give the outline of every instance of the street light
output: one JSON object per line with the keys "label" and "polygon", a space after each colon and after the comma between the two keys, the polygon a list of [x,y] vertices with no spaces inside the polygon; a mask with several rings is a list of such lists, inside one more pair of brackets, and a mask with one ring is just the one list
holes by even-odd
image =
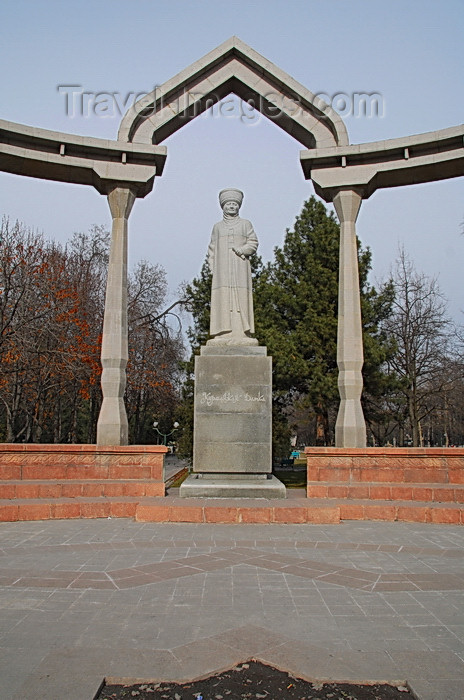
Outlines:
{"label": "street light", "polygon": [[163,442],[162,444],[166,446],[167,444],[167,438],[171,436],[178,429],[180,425],[176,420],[173,425],[173,429],[169,432],[165,434],[161,432],[158,428],[159,423],[158,421],[154,421],[153,423],[153,427],[156,432],[163,438]]}

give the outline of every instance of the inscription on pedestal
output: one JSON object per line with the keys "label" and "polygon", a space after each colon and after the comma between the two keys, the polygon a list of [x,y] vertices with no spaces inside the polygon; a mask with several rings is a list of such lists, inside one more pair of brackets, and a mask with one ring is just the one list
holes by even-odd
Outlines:
{"label": "inscription on pedestal", "polygon": [[245,405],[251,402],[265,402],[266,400],[264,394],[260,392],[255,396],[251,395],[247,392],[245,394],[241,393],[233,393],[228,391],[220,395],[216,395],[211,392],[202,392],[202,394],[199,398],[199,402],[200,406],[206,405],[209,406],[216,406],[219,404],[240,404]]}
{"label": "inscription on pedestal", "polygon": [[248,349],[244,351],[239,347],[215,354],[213,350],[196,358],[195,373],[194,457],[193,468],[196,473],[237,473],[248,474],[271,473],[271,435],[272,395],[271,358],[263,354],[264,348]]}

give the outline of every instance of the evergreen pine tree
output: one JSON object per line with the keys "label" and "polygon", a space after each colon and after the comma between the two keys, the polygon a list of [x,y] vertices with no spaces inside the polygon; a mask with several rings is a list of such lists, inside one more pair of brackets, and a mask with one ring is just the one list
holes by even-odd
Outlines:
{"label": "evergreen pine tree", "polygon": [[[273,357],[273,387],[275,404],[281,414],[290,415],[297,409],[313,417],[311,444],[333,444],[334,428],[339,401],[337,382],[338,372],[336,357],[337,347],[339,251],[339,225],[332,213],[328,213],[324,204],[312,196],[303,206],[301,213],[296,218],[293,230],[287,230],[282,248],[276,247],[274,251],[274,261],[268,264],[255,281],[255,309],[257,336],[261,344],[267,345],[269,354]],[[371,268],[371,253],[358,245],[358,254],[363,326],[365,362],[363,372],[368,401],[364,402],[367,420],[379,394],[386,389],[387,379],[381,368],[391,349],[378,325],[390,312],[393,295],[391,285],[387,285],[378,293],[368,282],[368,274]]]}

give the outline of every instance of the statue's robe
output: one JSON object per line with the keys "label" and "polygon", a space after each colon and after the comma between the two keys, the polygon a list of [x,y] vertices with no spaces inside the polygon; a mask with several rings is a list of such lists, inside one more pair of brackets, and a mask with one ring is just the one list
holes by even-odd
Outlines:
{"label": "statue's robe", "polygon": [[[208,251],[208,259],[212,276],[210,335],[213,336],[232,331],[231,315],[233,311],[239,312],[243,334],[254,333],[254,325],[251,268],[248,256],[256,252],[258,245],[258,240],[250,221],[237,217],[232,217],[214,224]],[[243,259],[233,251],[233,247],[247,257]]]}

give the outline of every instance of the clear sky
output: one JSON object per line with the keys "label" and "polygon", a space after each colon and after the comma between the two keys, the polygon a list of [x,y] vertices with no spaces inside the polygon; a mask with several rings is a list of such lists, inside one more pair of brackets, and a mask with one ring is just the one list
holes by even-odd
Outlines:
{"label": "clear sky", "polygon": [[[351,143],[375,141],[445,128],[463,123],[464,7],[462,0],[250,0],[5,0],[0,7],[1,45],[0,118],[49,129],[115,140],[121,116],[116,108],[107,116],[97,115],[90,97],[88,113],[65,114],[65,96],[56,86],[73,84],[90,93],[117,92],[123,101],[128,93],[149,92],[201,57],[234,34],[313,92],[351,97],[354,93],[378,93],[384,114],[368,117],[351,113],[344,117]],[[204,114],[167,139],[168,157],[164,173],[149,196],[135,203],[130,220],[130,263],[142,258],[165,265],[173,298],[178,284],[197,275],[204,259],[212,225],[221,215],[216,195],[223,186],[237,186],[246,192],[241,214],[254,222],[264,260],[271,259],[273,247],[282,243],[286,227],[291,227],[304,201],[314,192],[311,183],[304,180],[299,162],[300,144],[263,117],[240,118],[238,107],[231,116]],[[373,283],[387,274],[397,255],[399,244],[406,248],[419,270],[439,278],[441,288],[450,301],[450,312],[462,324],[464,303],[462,288],[464,199],[464,178],[378,192],[362,205],[358,221],[358,236],[373,252]],[[0,212],[42,231],[48,237],[65,242],[76,231],[86,231],[93,223],[111,225],[107,200],[90,187],[54,183],[0,173]]]}

